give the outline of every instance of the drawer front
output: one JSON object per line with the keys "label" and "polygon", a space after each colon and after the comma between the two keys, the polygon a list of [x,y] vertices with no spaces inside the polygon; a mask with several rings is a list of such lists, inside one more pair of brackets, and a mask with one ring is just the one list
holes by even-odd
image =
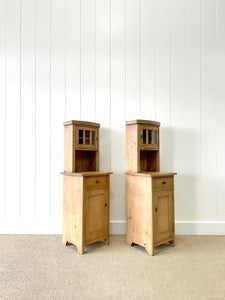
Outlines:
{"label": "drawer front", "polygon": [[85,178],[85,184],[86,188],[93,188],[104,187],[109,185],[109,176],[97,176],[95,177],[91,177]]}
{"label": "drawer front", "polygon": [[156,190],[161,189],[159,190],[166,189],[172,189],[173,187],[173,176],[168,176],[170,177],[164,177],[152,178],[152,188]]}

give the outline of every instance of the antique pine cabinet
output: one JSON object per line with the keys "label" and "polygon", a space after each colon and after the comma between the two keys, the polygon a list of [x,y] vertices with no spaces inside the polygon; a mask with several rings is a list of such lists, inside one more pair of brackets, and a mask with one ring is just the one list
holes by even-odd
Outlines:
{"label": "antique pine cabinet", "polygon": [[109,211],[110,203],[109,199],[110,191],[110,175],[113,172],[99,172],[99,124],[95,123],[80,121],[69,121],[64,123],[64,158],[63,187],[63,244],[67,246],[69,242],[77,246],[78,253],[83,254],[85,245],[101,240],[104,240],[106,244],[109,244]]}
{"label": "antique pine cabinet", "polygon": [[174,210],[174,177],[175,173],[160,172],[159,155],[159,128],[160,122],[142,120],[126,121],[126,196],[127,218],[127,241],[128,245],[137,244],[143,246],[149,255],[154,255],[154,248],[159,245],[168,242],[173,246],[175,245]]}

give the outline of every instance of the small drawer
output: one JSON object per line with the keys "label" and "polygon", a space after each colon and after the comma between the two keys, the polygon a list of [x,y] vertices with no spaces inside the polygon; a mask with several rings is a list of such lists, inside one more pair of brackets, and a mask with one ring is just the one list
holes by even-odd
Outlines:
{"label": "small drawer", "polygon": [[169,189],[173,188],[173,176],[168,176],[170,177],[164,177],[152,178],[152,188],[155,189]]}
{"label": "small drawer", "polygon": [[107,176],[99,176],[97,177],[91,177],[85,178],[85,186],[88,188],[94,188],[99,187],[108,186],[109,182],[109,177]]}

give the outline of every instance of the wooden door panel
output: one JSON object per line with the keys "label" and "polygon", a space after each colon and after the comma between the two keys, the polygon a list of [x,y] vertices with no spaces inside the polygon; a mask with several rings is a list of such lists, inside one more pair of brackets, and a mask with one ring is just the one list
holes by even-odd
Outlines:
{"label": "wooden door panel", "polygon": [[157,243],[164,240],[168,239],[171,235],[173,228],[173,192],[172,190],[168,190],[166,191],[162,191],[154,192],[154,215],[155,233],[154,231],[155,237],[155,242]]}
{"label": "wooden door panel", "polygon": [[104,236],[107,234],[107,226],[108,204],[108,191],[104,189],[100,190],[95,190],[89,191],[85,193],[85,208],[84,206],[85,212],[84,211],[85,219],[85,241],[88,242],[94,240],[95,240]]}

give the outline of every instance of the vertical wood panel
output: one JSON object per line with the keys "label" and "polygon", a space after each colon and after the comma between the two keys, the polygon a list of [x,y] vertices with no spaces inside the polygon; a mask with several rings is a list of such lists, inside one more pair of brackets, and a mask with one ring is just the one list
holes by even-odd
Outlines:
{"label": "vertical wood panel", "polygon": [[224,222],[225,196],[224,182],[225,178],[225,121],[224,117],[225,111],[225,4],[223,0],[81,0],[18,0],[0,0],[0,167],[0,210],[1,228],[9,232],[61,232],[62,214],[62,178],[60,173],[63,169],[63,121],[71,118],[100,122],[100,170],[114,172],[111,178],[111,220],[125,222],[125,120],[140,118],[161,121],[161,171],[178,171],[175,181],[176,205],[176,220],[183,222]]}
{"label": "vertical wood panel", "polygon": [[44,0],[37,0],[37,12],[36,19],[37,23],[36,28],[36,217],[37,221],[46,222],[49,220],[50,182],[50,108],[51,110],[50,101],[50,79],[51,81],[50,72],[51,67],[50,60],[50,50],[51,46],[50,39],[50,0],[47,2]]}
{"label": "vertical wood panel", "polygon": [[5,214],[5,170],[5,154],[6,156],[5,149],[5,103],[5,95],[6,97],[5,90],[5,83],[6,85],[5,78],[5,46],[6,48],[5,42],[6,20],[6,1],[1,0],[0,3],[0,100],[1,98],[0,105],[0,139],[1,143],[0,152],[0,183],[1,181],[0,188],[0,218],[4,220]]}
{"label": "vertical wood panel", "polygon": [[20,121],[20,54],[20,1],[7,0],[6,23],[6,95],[6,213],[7,221],[16,222],[20,217],[20,164]]}
{"label": "vertical wood panel", "polygon": [[65,55],[66,63],[66,82],[65,80],[66,88],[65,103],[66,113],[65,120],[79,120],[80,118],[80,64],[80,4],[81,0],[65,0],[66,10],[64,16],[66,25],[65,42],[66,51]]}
{"label": "vertical wood panel", "polygon": [[225,137],[225,100],[225,40],[225,1],[221,0],[216,1],[217,7],[217,42],[216,40],[217,48],[217,146],[217,153],[216,151],[217,159],[217,221],[225,221],[225,200],[225,184],[224,186],[225,178]]}
{"label": "vertical wood panel", "polygon": [[183,199],[176,202],[176,213],[179,217],[182,220],[186,218],[186,211],[182,208],[189,205],[186,200],[186,176],[182,174],[187,164],[187,160],[184,160],[184,156],[187,157],[189,153],[187,151],[186,126],[186,13],[185,0],[172,0],[171,3],[171,69],[170,77],[171,83],[171,131],[170,135],[171,151],[171,163],[172,169],[177,171],[179,175],[176,179],[176,188],[175,193],[176,199]]}
{"label": "vertical wood panel", "polygon": [[24,221],[27,220],[32,221],[34,217],[35,213],[35,158],[35,104],[35,37],[36,39],[35,30],[35,15],[36,13],[35,0],[22,0],[21,5],[22,5],[21,10],[21,217]]}
{"label": "vertical wood panel", "polygon": [[65,45],[65,17],[64,19],[65,9],[64,2],[60,0],[53,0],[51,7],[51,82],[51,132],[51,181],[50,218],[54,223],[56,220],[59,229],[62,218],[62,200],[59,196],[62,192],[62,185],[63,181],[60,173],[63,168],[63,136],[64,132],[62,124],[65,117]]}
{"label": "vertical wood panel", "polygon": [[111,39],[110,32],[110,0],[97,0],[96,3],[96,121],[101,124],[100,131],[100,171],[107,171],[111,169],[111,158],[110,154],[111,150],[110,129],[110,112],[111,104],[110,89],[111,85],[110,78],[111,62],[110,53],[110,43]]}
{"label": "vertical wood panel", "polygon": [[96,46],[95,42],[96,16],[96,2],[92,0],[82,0],[81,3],[81,120],[88,121],[96,121],[96,92],[95,88],[96,72],[96,63],[95,58]]}
{"label": "vertical wood panel", "polygon": [[200,139],[201,135],[200,128],[201,124],[200,113],[201,107],[200,98],[201,94],[200,85],[200,63],[201,59],[200,54],[200,39],[201,35],[200,30],[200,1],[192,0],[186,2],[186,66],[187,70],[186,71],[186,124],[187,128],[186,133],[187,142],[186,147],[187,163],[185,167],[187,189],[186,194],[186,201],[188,201],[186,206],[187,210],[186,216],[187,220],[192,221],[201,220],[201,214],[202,206],[205,200],[201,201],[200,186],[201,183],[200,178],[201,154]]}
{"label": "vertical wood panel", "polygon": [[156,49],[157,53],[156,58],[156,120],[159,120],[161,123],[161,127],[160,132],[161,136],[160,143],[160,168],[162,171],[171,170],[172,153],[171,152],[171,132],[170,127],[171,123],[170,116],[171,112],[170,101],[170,74],[171,70],[170,65],[171,54],[170,43],[171,24],[170,15],[170,1],[164,0],[156,1]]}
{"label": "vertical wood panel", "polygon": [[140,28],[141,20],[140,22],[141,11],[140,0],[130,0],[126,2],[126,30],[125,34],[126,52],[126,83],[126,120],[130,120],[140,118],[140,114],[141,106],[140,108],[141,100],[141,85],[140,58],[141,53],[140,46],[141,46],[140,33],[141,33]]}
{"label": "vertical wood panel", "polygon": [[203,221],[210,221],[216,219],[216,206],[217,208],[216,200],[216,146],[217,142],[216,127],[216,121],[217,117],[216,112],[217,99],[216,84],[217,76],[216,67],[216,12],[215,1],[211,0],[201,1],[201,77],[201,169],[202,185],[201,196],[204,200],[204,204],[202,208],[202,215]]}
{"label": "vertical wood panel", "polygon": [[155,87],[156,57],[156,14],[155,16],[156,8],[156,0],[141,0],[141,63],[141,99],[141,118],[149,120],[155,120],[156,100]]}
{"label": "vertical wood panel", "polygon": [[111,177],[111,186],[110,190],[111,196],[111,207],[110,211],[111,219],[116,220],[125,220],[125,178],[124,174],[125,168],[125,95],[125,42],[125,1],[115,0],[111,0],[111,169],[114,173]]}

